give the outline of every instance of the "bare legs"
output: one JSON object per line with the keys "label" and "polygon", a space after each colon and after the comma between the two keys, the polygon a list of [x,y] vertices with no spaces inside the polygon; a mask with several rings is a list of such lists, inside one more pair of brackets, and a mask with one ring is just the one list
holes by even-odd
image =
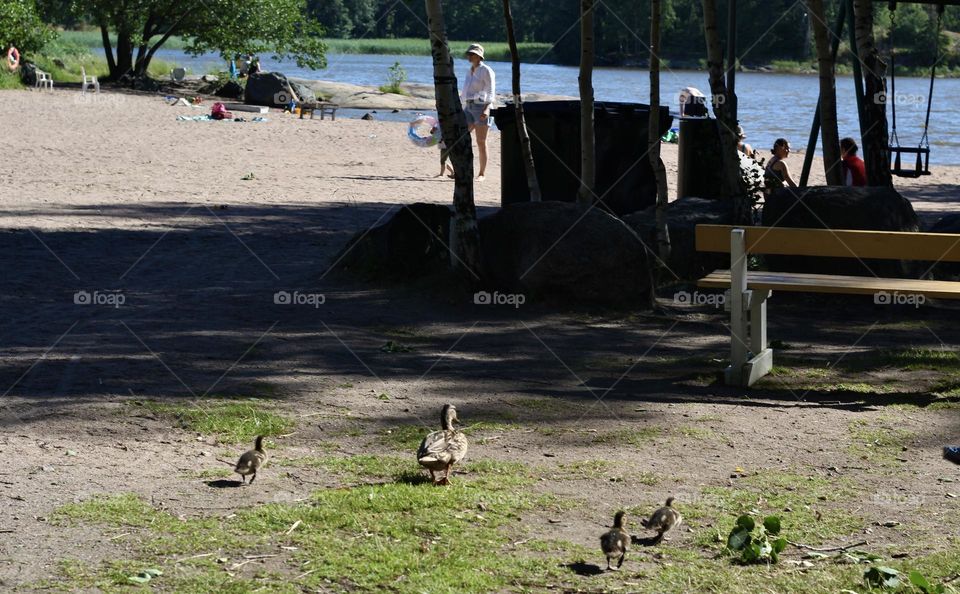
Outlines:
{"label": "bare legs", "polygon": [[485,171],[487,163],[487,148],[486,141],[489,128],[487,125],[474,127],[478,146],[479,160],[479,166],[478,181],[482,181],[485,176]]}

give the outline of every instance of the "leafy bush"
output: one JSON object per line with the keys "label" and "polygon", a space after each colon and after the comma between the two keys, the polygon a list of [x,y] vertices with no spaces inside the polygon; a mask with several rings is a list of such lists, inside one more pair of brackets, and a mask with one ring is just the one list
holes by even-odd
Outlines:
{"label": "leafy bush", "polygon": [[[768,516],[763,519],[762,525],[758,526],[752,517],[748,515],[743,515],[738,518],[728,538],[727,549],[734,554],[739,554],[739,559],[744,563],[778,563],[779,554],[786,548],[787,540],[781,536],[772,541],[769,538],[779,535],[781,524],[780,518],[776,516]],[[756,527],[757,532],[753,533]]]}
{"label": "leafy bush", "polygon": [[0,47],[3,51],[3,59],[5,60],[7,45],[12,44],[17,47],[22,54],[28,54],[39,51],[46,44],[55,38],[56,34],[41,21],[36,5],[34,0],[3,0],[0,4]]}
{"label": "leafy bush", "polygon": [[380,91],[384,93],[402,94],[406,94],[400,86],[407,80],[407,74],[405,70],[397,60],[389,69],[387,83],[379,87]]}

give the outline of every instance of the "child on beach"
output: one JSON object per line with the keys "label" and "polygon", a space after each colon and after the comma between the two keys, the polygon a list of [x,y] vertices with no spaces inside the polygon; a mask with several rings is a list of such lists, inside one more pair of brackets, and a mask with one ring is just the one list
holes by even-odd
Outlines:
{"label": "child on beach", "polygon": [[[449,171],[448,177],[452,179],[454,176],[454,172],[451,166],[446,163],[449,157],[449,153],[443,140],[441,139],[438,144],[441,154],[441,168],[440,173],[435,177],[440,177]],[[438,128],[435,126],[431,128],[431,136],[437,133]]]}

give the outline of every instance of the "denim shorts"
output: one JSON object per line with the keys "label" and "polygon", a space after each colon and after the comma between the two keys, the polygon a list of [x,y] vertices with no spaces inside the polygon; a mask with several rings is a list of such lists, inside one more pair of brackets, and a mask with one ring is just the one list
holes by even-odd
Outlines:
{"label": "denim shorts", "polygon": [[481,116],[489,104],[468,101],[463,106],[468,125],[485,126],[490,126],[490,116],[489,113],[486,121],[481,121]]}

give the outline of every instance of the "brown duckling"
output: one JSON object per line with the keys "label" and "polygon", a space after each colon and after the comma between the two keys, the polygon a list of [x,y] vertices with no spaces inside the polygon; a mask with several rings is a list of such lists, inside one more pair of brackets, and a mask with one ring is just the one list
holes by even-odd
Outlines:
{"label": "brown duckling", "polygon": [[256,438],[255,444],[253,449],[246,452],[242,455],[236,465],[234,472],[241,475],[243,483],[246,483],[246,476],[251,475],[250,485],[252,485],[256,477],[257,471],[266,461],[268,457],[263,448],[263,444],[264,436],[261,435]]}
{"label": "brown duckling", "polygon": [[614,523],[611,529],[600,537],[601,547],[607,559],[607,570],[614,570],[611,566],[611,559],[618,557],[617,570],[621,567],[631,539],[624,527],[625,522],[624,520],[625,512],[621,510],[616,513],[614,519]]}
{"label": "brown duckling", "polygon": [[[434,484],[443,485],[449,484],[449,475],[451,467],[462,460],[466,455],[468,448],[468,443],[465,435],[453,427],[454,423],[460,423],[455,406],[451,404],[445,404],[441,412],[441,430],[430,433],[424,438],[417,452],[418,463],[429,470]],[[436,473],[443,471],[444,474],[440,480],[436,480]]]}
{"label": "brown duckling", "polygon": [[674,501],[674,497],[670,496],[666,501],[665,506],[655,510],[649,519],[642,519],[641,522],[644,527],[658,532],[656,542],[660,542],[663,538],[664,534],[682,523],[682,517],[680,513],[671,506]]}

